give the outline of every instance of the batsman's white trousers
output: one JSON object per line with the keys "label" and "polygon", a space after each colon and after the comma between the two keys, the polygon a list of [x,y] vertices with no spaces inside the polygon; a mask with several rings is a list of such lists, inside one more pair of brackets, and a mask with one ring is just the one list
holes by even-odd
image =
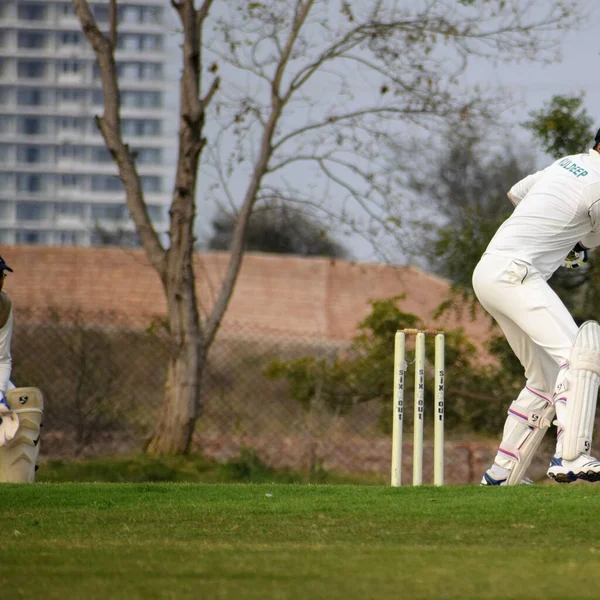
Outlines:
{"label": "batsman's white trousers", "polygon": [[497,322],[503,331],[509,344],[523,366],[528,387],[552,396],[560,365],[568,359],[578,331],[578,327],[564,304],[539,273],[530,265],[522,261],[486,253],[476,267],[473,276],[473,288],[482,306]]}

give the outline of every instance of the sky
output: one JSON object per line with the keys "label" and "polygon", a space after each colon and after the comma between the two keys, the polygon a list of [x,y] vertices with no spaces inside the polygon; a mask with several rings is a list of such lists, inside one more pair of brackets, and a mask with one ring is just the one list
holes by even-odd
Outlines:
{"label": "sky", "polygon": [[[530,111],[538,110],[555,95],[579,95],[582,91],[585,95],[585,107],[592,118],[596,119],[597,125],[600,129],[600,50],[600,1],[597,7],[591,10],[582,29],[565,32],[560,48],[561,60],[552,64],[546,65],[525,62],[518,65],[503,65],[494,67],[488,63],[475,63],[469,75],[472,81],[486,82],[509,91],[514,101],[514,107],[503,116],[509,123],[515,124],[511,130],[520,143],[530,145],[531,139],[528,133],[518,125],[528,119]],[[538,150],[537,156],[540,168],[551,159],[544,153]]]}
{"label": "sky", "polygon": [[[530,134],[519,125],[528,118],[530,112],[539,109],[556,94],[574,95],[584,92],[586,109],[600,127],[600,79],[597,75],[600,71],[600,2],[592,2],[590,6],[598,6],[591,9],[583,27],[576,31],[565,31],[560,48],[561,60],[549,65],[524,61],[518,65],[493,65],[483,60],[472,61],[466,75],[467,83],[496,87],[509,92],[512,100],[512,107],[498,117],[498,122],[502,124],[501,137],[535,155],[539,169],[552,160],[540,149],[532,145]],[[357,236],[349,236],[341,240],[357,261],[379,262],[380,258],[376,249],[368,242]],[[204,201],[207,183],[205,178],[199,178],[199,211],[203,217],[203,224],[197,229],[202,241],[210,235],[210,216],[216,212],[216,207]],[[175,48],[174,61],[170,71],[173,82],[177,79],[179,56]],[[169,105],[176,108],[176,101],[172,95]],[[511,187],[514,182],[507,182],[507,189]],[[176,130],[176,120],[172,125]],[[176,44],[173,37],[171,43]]]}

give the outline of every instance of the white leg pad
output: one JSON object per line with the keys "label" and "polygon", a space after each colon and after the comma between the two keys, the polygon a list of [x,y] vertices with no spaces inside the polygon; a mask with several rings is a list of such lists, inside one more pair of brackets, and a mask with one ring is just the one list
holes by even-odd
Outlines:
{"label": "white leg pad", "polygon": [[33,483],[35,479],[36,464],[40,448],[40,433],[43,417],[43,396],[39,388],[16,388],[7,392],[7,399],[9,404],[17,414],[19,418],[19,427],[14,438],[0,448],[0,483]]}
{"label": "white leg pad", "polygon": [[510,407],[496,461],[500,465],[511,470],[507,480],[507,485],[516,485],[520,483],[547,430],[550,426],[555,413],[553,404],[550,397],[542,392],[525,387]]}
{"label": "white leg pad", "polygon": [[598,392],[600,384],[600,324],[595,321],[586,321],[580,328],[574,343],[563,381],[557,384],[556,396],[557,400],[566,401],[566,415],[565,422],[557,424],[564,430],[562,442],[563,446],[563,458],[567,460],[574,460],[581,454],[590,453]]}

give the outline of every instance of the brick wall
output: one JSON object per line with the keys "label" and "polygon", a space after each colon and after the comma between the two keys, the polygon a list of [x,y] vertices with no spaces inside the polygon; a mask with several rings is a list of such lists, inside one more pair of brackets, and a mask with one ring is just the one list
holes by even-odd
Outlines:
{"label": "brick wall", "polygon": [[[450,316],[435,324],[433,318],[434,311],[447,294],[449,282],[414,268],[314,258],[291,257],[267,254],[248,254],[244,260],[239,279],[223,324],[224,330],[233,330],[240,325],[269,333],[338,341],[350,340],[356,333],[356,326],[369,312],[368,300],[406,294],[402,309],[418,315],[430,326],[449,329],[461,325],[476,342],[487,336],[488,321],[482,313],[474,320]],[[159,279],[142,251],[116,248],[55,248],[35,246],[16,246],[0,248],[2,255],[15,272],[6,280],[5,287],[13,302],[17,317],[20,307],[35,310],[51,306],[61,310],[79,309],[93,318],[102,318],[99,313],[117,313],[122,320],[146,324],[154,317],[166,315],[166,304]],[[198,296],[202,312],[207,313],[213,305],[227,267],[228,253],[202,253],[195,256]]]}

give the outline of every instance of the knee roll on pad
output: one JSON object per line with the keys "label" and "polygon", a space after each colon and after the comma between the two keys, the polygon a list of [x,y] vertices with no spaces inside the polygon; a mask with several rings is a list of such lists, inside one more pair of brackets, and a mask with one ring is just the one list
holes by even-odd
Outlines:
{"label": "knee roll on pad", "polygon": [[19,418],[19,427],[14,438],[0,448],[0,483],[31,483],[35,481],[35,473],[37,460],[40,448],[40,433],[43,417],[43,395],[38,388],[28,387],[30,388],[16,388],[7,392],[7,401]]}
{"label": "knee roll on pad", "polygon": [[502,441],[499,450],[501,456],[513,463],[507,481],[507,485],[516,485],[520,482],[553,419],[555,413],[553,401],[542,392],[529,388],[525,388],[511,405],[508,411],[508,417],[504,429]]}
{"label": "knee roll on pad", "polygon": [[558,423],[564,429],[563,440],[563,458],[573,460],[583,453],[590,453],[597,400],[598,389],[600,385],[600,324],[595,321],[587,321],[579,328],[570,356],[564,380],[557,388],[556,398],[566,401],[565,423]]}

